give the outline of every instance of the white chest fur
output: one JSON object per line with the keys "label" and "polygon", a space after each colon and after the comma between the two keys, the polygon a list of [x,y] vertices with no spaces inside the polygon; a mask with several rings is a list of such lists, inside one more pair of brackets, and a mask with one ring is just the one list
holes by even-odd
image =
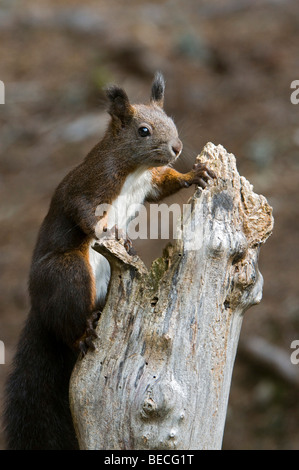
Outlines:
{"label": "white chest fur", "polygon": [[[111,208],[108,214],[108,221],[107,225],[108,229],[116,225],[125,232],[129,221],[135,213],[136,209],[136,204],[142,204],[144,201],[147,195],[153,191],[152,182],[152,176],[150,171],[146,169],[139,169],[129,175],[126,179],[119,195],[112,203]],[[110,266],[106,258],[91,248],[95,241],[95,240],[90,244],[89,255],[89,261],[95,278],[96,286],[96,294],[97,302],[103,303],[105,299],[111,275]]]}
{"label": "white chest fur", "polygon": [[148,194],[153,191],[152,182],[152,175],[149,170],[141,168],[130,174],[126,179],[119,195],[112,203],[112,207],[108,215],[108,228],[113,228],[116,224],[120,230],[126,231],[128,223],[135,214],[138,205],[143,203]]}

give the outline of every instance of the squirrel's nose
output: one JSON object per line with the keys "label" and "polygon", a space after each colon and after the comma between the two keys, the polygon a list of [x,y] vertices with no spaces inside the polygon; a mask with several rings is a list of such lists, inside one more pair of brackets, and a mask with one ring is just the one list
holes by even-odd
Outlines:
{"label": "squirrel's nose", "polygon": [[182,150],[183,146],[183,145],[180,139],[175,140],[177,141],[171,143],[171,148],[176,157],[178,157]]}

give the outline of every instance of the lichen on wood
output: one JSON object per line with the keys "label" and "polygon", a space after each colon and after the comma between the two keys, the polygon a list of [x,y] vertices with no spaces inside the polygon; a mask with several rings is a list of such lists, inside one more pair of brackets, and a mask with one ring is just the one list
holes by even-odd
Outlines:
{"label": "lichen on wood", "polygon": [[70,388],[70,399],[74,422],[81,449],[220,449],[221,445],[233,367],[243,315],[248,308],[261,300],[263,280],[257,266],[259,249],[271,233],[273,226],[272,210],[264,197],[254,193],[251,184],[237,172],[235,157],[222,147],[207,143],[197,160],[205,161],[218,177],[205,190],[197,189],[178,224],[179,237],[149,271],[137,256],[129,256],[120,242],[103,240],[96,248],[111,262],[112,274],[107,301],[97,328],[96,350],[78,361],[72,376]]}

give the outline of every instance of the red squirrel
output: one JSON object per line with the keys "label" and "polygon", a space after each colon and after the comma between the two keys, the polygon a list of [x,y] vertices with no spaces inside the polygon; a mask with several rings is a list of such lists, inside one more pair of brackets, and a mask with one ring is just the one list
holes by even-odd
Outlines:
{"label": "red squirrel", "polygon": [[185,175],[168,166],[178,158],[182,150],[182,144],[173,120],[163,111],[165,83],[161,73],[156,73],[152,86],[150,103],[132,105],[125,91],[117,86],[111,86],[106,91],[111,119],[103,138],[90,152],[83,161],[66,176],[56,189],[47,214],[40,229],[32,261],[29,280],[29,291],[31,302],[31,309],[21,335],[6,389],[6,403],[4,413],[4,421],[8,449],[78,449],[69,406],[68,393],[70,376],[81,349],[84,354],[95,336],[95,327],[99,311],[104,305],[110,277],[110,268],[108,260],[91,248],[97,239],[96,227],[98,222],[97,207],[101,204],[110,204],[115,207],[122,203],[121,195],[132,203],[142,203],[146,201],[157,201],[195,183],[204,188],[209,178],[213,178],[215,174],[204,164],[198,163]]}

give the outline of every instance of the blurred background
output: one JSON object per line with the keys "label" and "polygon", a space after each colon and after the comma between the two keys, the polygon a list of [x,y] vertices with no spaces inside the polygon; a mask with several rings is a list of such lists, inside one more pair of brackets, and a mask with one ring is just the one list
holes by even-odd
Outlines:
{"label": "blurred background", "polygon": [[[298,244],[299,212],[299,106],[291,103],[291,82],[299,78],[299,3],[295,0],[175,0],[150,1],[142,0],[121,1],[39,0],[1,0],[0,5],[0,79],[5,83],[5,105],[0,105],[0,279],[0,338],[5,344],[5,364],[0,366],[0,401],[3,401],[3,388],[23,323],[29,308],[27,281],[31,257],[39,227],[47,211],[52,193],[64,175],[80,161],[103,134],[107,122],[102,87],[109,83],[116,83],[125,87],[133,103],[147,101],[154,72],[161,69],[167,81],[165,109],[174,118],[184,144],[184,153],[176,167],[186,172],[207,141],[220,144],[236,155],[239,172],[253,184],[256,192],[263,194],[274,208],[275,225],[273,234],[261,250],[259,267],[264,277],[264,293],[262,303],[246,312],[233,377],[223,444],[223,449],[299,449],[299,365],[291,365],[291,341],[299,339]],[[162,252],[162,243],[156,241],[153,246],[139,246],[139,252],[147,264]],[[185,203],[190,193],[183,189],[177,198]],[[4,448],[3,435],[0,430],[0,449]]]}

